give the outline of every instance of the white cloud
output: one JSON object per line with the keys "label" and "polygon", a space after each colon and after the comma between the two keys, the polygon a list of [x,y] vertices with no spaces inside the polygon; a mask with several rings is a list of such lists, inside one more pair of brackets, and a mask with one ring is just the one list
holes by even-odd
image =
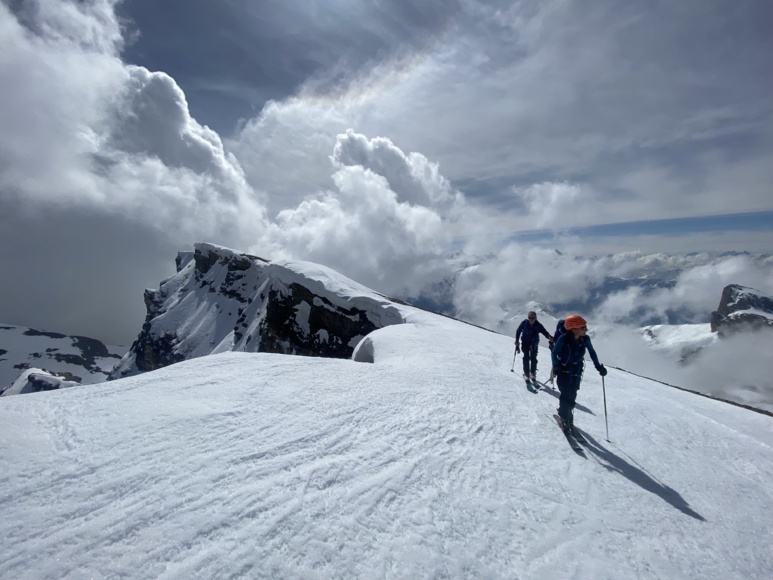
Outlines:
{"label": "white cloud", "polygon": [[[723,287],[735,283],[756,288],[764,294],[769,294],[773,285],[773,258],[763,258],[746,255],[717,256],[712,254],[674,255],[625,252],[592,258],[560,253],[551,249],[523,244],[509,244],[493,257],[462,273],[457,282],[454,299],[456,309],[461,317],[495,329],[514,312],[525,312],[527,304],[533,301],[543,304],[558,317],[570,314],[556,309],[558,305],[582,304],[586,310],[582,313],[597,322],[636,326],[654,323],[667,323],[672,318],[678,318],[683,322],[708,322],[710,313],[717,308]],[[613,289],[621,284],[626,284],[620,291]]]}
{"label": "white cloud", "polygon": [[[41,2],[28,6],[24,28],[4,4],[0,4],[0,151],[0,195],[3,247],[24,247],[24,251],[0,253],[2,271],[15,273],[21,288],[4,288],[0,320],[92,335],[98,320],[111,341],[128,343],[141,324],[143,288],[157,284],[159,272],[172,270],[175,252],[203,239],[242,248],[265,238],[269,230],[264,209],[255,197],[234,157],[225,151],[218,135],[191,119],[183,93],[169,76],[126,65],[116,56],[118,25],[110,2]],[[44,288],[52,295],[42,305],[29,300]],[[129,295],[137,297],[130,308],[121,303]],[[140,267],[139,249],[144,247],[146,263]],[[57,260],[30,259],[34,256],[57,256]],[[27,320],[19,319],[21,308],[26,308]],[[268,241],[263,246],[269,254],[273,248]],[[35,313],[39,311],[50,315],[44,320]]]}
{"label": "white cloud", "polygon": [[610,269],[610,274],[622,277],[633,274],[641,276],[651,272],[654,277],[673,270],[673,285],[645,292],[641,287],[635,287],[612,293],[606,297],[596,310],[599,316],[609,322],[643,322],[650,317],[664,323],[668,321],[671,313],[677,313],[682,321],[697,323],[708,322],[710,313],[718,307],[722,290],[726,285],[734,283],[752,287],[767,295],[773,287],[773,261],[744,255],[718,257],[704,254],[683,257],[656,255],[634,257],[629,264],[623,263],[615,269]]}
{"label": "white cloud", "polygon": [[419,153],[410,153],[406,155],[387,138],[381,137],[370,139],[349,129],[346,133],[337,136],[332,158],[333,163],[338,167],[361,166],[383,176],[397,195],[399,200],[413,204],[448,209],[456,202],[461,204],[463,200],[459,193],[453,191],[449,181],[440,175],[438,165],[429,161],[426,157]]}
{"label": "white cloud", "polygon": [[333,177],[337,190],[327,192],[317,198],[302,202],[297,208],[284,210],[278,214],[274,231],[275,237],[289,255],[328,265],[365,284],[385,292],[414,292],[438,274],[433,271],[442,265],[441,257],[448,251],[450,240],[444,231],[442,217],[430,208],[400,201],[385,178],[359,165],[338,168]]}
{"label": "white cloud", "polygon": [[577,259],[559,254],[553,250],[520,244],[509,244],[492,259],[485,261],[478,266],[462,273],[457,282],[454,300],[456,309],[462,318],[471,320],[490,328],[497,328],[500,321],[508,317],[511,312],[525,311],[527,303],[534,301],[546,305],[562,303],[586,298],[588,287],[599,283],[603,280],[604,272],[596,262],[585,259]]}
{"label": "white cloud", "polygon": [[0,95],[0,148],[4,161],[0,175],[0,191],[5,198],[12,196],[26,204],[79,205],[115,217],[136,220],[146,226],[150,225],[179,242],[191,243],[204,236],[220,236],[237,245],[246,243],[254,229],[266,228],[263,208],[255,202],[236,159],[225,152],[219,136],[190,117],[184,95],[170,76],[123,64],[113,53],[117,25],[107,2],[78,5],[64,2],[40,4],[39,36],[24,30],[2,6],[5,33],[0,78],[4,87],[14,87]]}
{"label": "white cloud", "polygon": [[41,37],[49,40],[56,46],[68,45],[88,53],[116,55],[123,46],[124,40],[120,24],[115,15],[115,7],[121,0],[88,0],[84,2],[53,2],[49,0],[27,0],[22,7],[27,12],[32,27]]}
{"label": "white cloud", "polygon": [[298,204],[332,185],[330,178],[331,173],[330,154],[337,135],[356,125],[356,115],[352,115],[347,108],[341,111],[341,104],[324,101],[307,102],[297,99],[289,99],[282,102],[270,102],[264,107],[259,116],[246,122],[237,136],[227,141],[227,147],[236,157],[243,168],[248,182],[253,189],[258,192],[272,217],[284,209],[295,208]]}
{"label": "white cloud", "polygon": [[590,202],[587,195],[583,196],[583,192],[579,186],[567,183],[554,183],[546,182],[524,187],[514,187],[513,190],[515,194],[522,198],[527,207],[535,229],[541,228],[562,229],[573,227],[577,222],[577,214],[581,204]]}

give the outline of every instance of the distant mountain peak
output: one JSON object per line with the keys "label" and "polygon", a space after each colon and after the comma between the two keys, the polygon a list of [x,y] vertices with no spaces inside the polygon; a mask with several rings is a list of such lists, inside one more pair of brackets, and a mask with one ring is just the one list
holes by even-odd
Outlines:
{"label": "distant mountain peak", "polygon": [[764,295],[756,289],[736,284],[729,284],[723,290],[718,309],[711,314],[711,332],[717,332],[720,336],[724,336],[741,331],[757,330],[763,328],[773,328],[773,298]]}

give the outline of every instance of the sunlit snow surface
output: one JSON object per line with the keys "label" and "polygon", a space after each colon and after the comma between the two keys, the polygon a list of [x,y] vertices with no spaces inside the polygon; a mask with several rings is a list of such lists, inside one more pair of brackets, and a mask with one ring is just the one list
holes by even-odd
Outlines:
{"label": "sunlit snow surface", "polygon": [[[586,373],[575,418],[590,442],[584,457],[573,453],[550,417],[558,402],[550,391],[529,392],[519,375],[511,372],[513,339],[440,317],[414,313],[407,324],[390,326],[370,334],[374,364],[269,354],[221,353],[105,384],[0,399],[0,578],[380,578],[769,579],[773,565],[773,418],[684,392],[612,369],[605,380],[610,442],[606,438],[601,380],[591,367]],[[548,374],[548,350],[540,351],[540,376]],[[603,339],[595,347],[604,361]]]}

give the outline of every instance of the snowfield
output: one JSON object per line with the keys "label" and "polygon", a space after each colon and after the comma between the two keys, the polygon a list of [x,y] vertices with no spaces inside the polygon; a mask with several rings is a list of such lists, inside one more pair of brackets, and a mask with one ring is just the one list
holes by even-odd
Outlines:
{"label": "snowfield", "polygon": [[[610,434],[607,442],[601,380],[589,364],[574,415],[589,442],[583,457],[573,452],[552,420],[558,395],[546,389],[531,394],[518,374],[512,373],[513,339],[449,319],[417,312],[405,324],[386,327],[368,335],[357,354],[373,363],[279,355],[229,352],[187,361],[154,372],[98,385],[0,399],[0,577],[9,579],[156,578],[377,578],[770,579],[773,565],[773,418],[679,390],[611,368],[605,382]],[[549,351],[540,350],[540,376],[549,374]],[[606,345],[594,343],[603,363]]]}

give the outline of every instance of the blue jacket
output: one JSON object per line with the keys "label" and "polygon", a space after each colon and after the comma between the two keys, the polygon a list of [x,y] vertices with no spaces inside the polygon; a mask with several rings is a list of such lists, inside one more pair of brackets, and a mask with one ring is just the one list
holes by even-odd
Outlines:
{"label": "blue jacket", "polygon": [[515,338],[516,342],[521,338],[522,345],[530,345],[539,343],[539,334],[541,333],[549,339],[552,338],[545,328],[539,321],[535,321],[533,325],[529,324],[528,319],[522,321],[517,330]]}
{"label": "blue jacket", "polygon": [[559,367],[561,372],[568,372],[573,375],[581,375],[584,368],[584,356],[587,349],[596,368],[600,366],[597,355],[591,341],[590,337],[586,336],[577,338],[570,332],[566,332],[555,340],[554,347],[551,354],[553,367]]}

